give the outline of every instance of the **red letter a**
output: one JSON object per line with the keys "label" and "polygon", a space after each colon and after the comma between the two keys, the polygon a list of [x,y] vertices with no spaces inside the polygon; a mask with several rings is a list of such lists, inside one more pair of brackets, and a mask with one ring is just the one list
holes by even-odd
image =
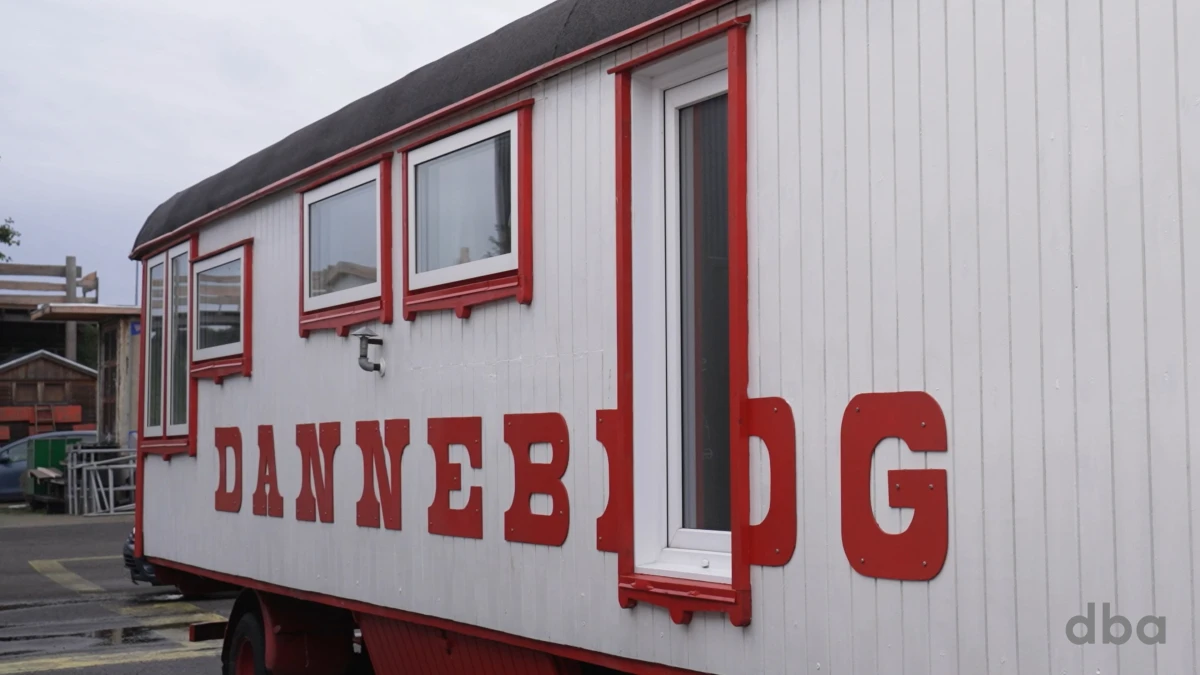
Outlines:
{"label": "red letter a", "polygon": [[276,477],[277,472],[276,467],[273,427],[269,425],[259,425],[258,430],[258,446],[259,450],[258,481],[256,490],[252,498],[252,504],[253,514],[260,516],[283,517],[283,498],[279,493]]}

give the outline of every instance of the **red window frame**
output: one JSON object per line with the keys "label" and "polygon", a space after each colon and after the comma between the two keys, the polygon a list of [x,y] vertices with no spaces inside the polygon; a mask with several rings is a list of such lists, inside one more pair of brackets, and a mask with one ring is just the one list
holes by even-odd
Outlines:
{"label": "red window frame", "polygon": [[[252,375],[253,278],[253,238],[246,238],[202,255],[195,255],[191,260],[192,268],[200,262],[242,247],[244,274],[242,289],[243,298],[242,351],[239,355],[199,360],[193,359],[191,363],[191,376],[193,380],[210,379],[220,385],[226,377],[237,375],[248,377]],[[191,341],[193,350],[195,341],[194,334],[195,328],[193,324]],[[193,317],[190,321],[194,320],[194,300],[192,306]]]}
{"label": "red window frame", "polygon": [[[169,461],[172,456],[183,454],[196,456],[198,385],[192,373],[192,333],[194,329],[193,290],[191,263],[195,260],[198,247],[198,235],[194,234],[185,240],[189,245],[188,290],[188,432],[184,435],[168,435],[167,410],[169,395],[164,385],[162,400],[162,430],[158,435],[151,437],[146,435],[145,416],[145,403],[147,371],[145,358],[140,359],[139,380],[138,455],[149,454],[160,456]],[[142,306],[140,344],[140,354],[147,354],[146,338],[149,325],[149,306],[150,294],[148,270],[144,269],[142,275]],[[183,241],[176,241],[143,259],[143,263],[179,245]],[[169,351],[164,342],[163,357],[164,383]],[[170,256],[166,260],[165,275],[169,274]]]}
{"label": "red window frame", "polygon": [[[466,319],[474,306],[514,296],[520,304],[530,305],[533,294],[533,241],[532,232],[533,176],[532,153],[532,113],[533,99],[525,99],[422,138],[397,150],[401,158],[402,266],[403,281],[402,314],[405,321],[412,321],[418,312],[453,309],[457,318]],[[408,155],[413,150],[509,113],[517,111],[517,191],[518,249],[516,270],[458,281],[428,288],[409,290],[409,232]]]}
{"label": "red window frame", "polygon": [[[295,190],[299,200],[299,336],[306,339],[311,332],[318,330],[334,330],[339,337],[347,337],[353,326],[376,321],[391,325],[393,318],[392,230],[393,215],[392,200],[392,168],[393,154],[388,152],[347,166]],[[304,193],[343,177],[375,165],[379,165],[378,193],[380,201],[379,245],[380,261],[380,296],[319,310],[305,311],[306,238]]]}
{"label": "red window frame", "polygon": [[[795,431],[790,406],[781,398],[749,399],[747,192],[747,104],[746,29],[751,17],[739,16],[609,69],[615,76],[616,131],[617,409],[597,412],[597,437],[609,455],[609,503],[597,523],[597,549],[618,555],[618,602],[626,609],[642,602],[667,608],[675,623],[689,623],[695,611],[725,612],[736,627],[751,623],[750,565],[784,565],[794,553],[796,534],[795,481]],[[632,71],[704,41],[723,38],[726,42],[728,82],[728,178],[730,282],[730,450],[732,570],[730,584],[635,573],[634,529],[633,400],[632,115]],[[761,437],[770,454],[772,502],[762,523],[750,525],[749,437]]]}

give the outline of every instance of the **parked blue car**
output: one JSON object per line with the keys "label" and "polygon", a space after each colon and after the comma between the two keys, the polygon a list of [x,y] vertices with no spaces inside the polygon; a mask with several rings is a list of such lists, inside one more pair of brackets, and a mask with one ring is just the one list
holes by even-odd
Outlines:
{"label": "parked blue car", "polygon": [[51,432],[29,436],[0,447],[0,501],[17,501],[23,499],[21,477],[27,469],[28,456],[32,449],[34,440],[63,438],[68,439],[69,445],[77,441],[93,444],[96,440],[96,431],[62,431],[60,432]]}

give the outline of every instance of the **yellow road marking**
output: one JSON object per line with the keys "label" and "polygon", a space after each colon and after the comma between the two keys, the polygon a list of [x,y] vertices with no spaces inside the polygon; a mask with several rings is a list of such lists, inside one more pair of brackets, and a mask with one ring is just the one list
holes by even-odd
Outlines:
{"label": "yellow road marking", "polygon": [[105,592],[103,588],[84,579],[80,576],[66,569],[60,560],[35,560],[28,562],[36,571],[53,581],[71,590],[81,594]]}
{"label": "yellow road marking", "polygon": [[6,662],[0,662],[0,675],[17,675],[27,673],[39,673],[82,668],[141,663],[161,662],[214,656],[219,650],[217,647],[209,645],[202,648],[176,649],[164,651],[141,651],[94,655],[83,655],[48,657]]}
{"label": "yellow road marking", "polygon": [[120,555],[109,555],[105,556],[91,556],[85,557],[63,558],[55,559],[56,562],[63,563],[78,562],[99,561],[118,560],[124,557]]}
{"label": "yellow road marking", "polygon": [[[227,620],[224,616],[206,611],[193,604],[181,601],[124,606],[105,605],[107,609],[132,620],[140,626],[152,629],[160,636],[170,642],[181,645],[183,649],[155,652],[133,652],[96,656],[85,655],[41,658],[0,664],[0,675],[11,673],[42,672],[99,665],[161,661],[215,654],[219,649],[210,645],[198,647],[192,645],[187,627],[195,623]],[[67,570],[63,563],[121,559],[122,555],[86,557],[30,561],[31,567],[53,581],[80,594],[104,592],[104,589]]]}

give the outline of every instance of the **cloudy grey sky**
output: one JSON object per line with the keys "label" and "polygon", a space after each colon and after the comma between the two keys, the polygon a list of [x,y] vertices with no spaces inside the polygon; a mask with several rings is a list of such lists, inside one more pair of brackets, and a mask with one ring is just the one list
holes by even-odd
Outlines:
{"label": "cloudy grey sky", "polygon": [[22,234],[20,246],[7,251],[17,263],[54,263],[73,253],[87,272],[98,271],[103,303],[133,303],[136,267],[126,259],[136,233],[151,210],[169,196],[356,99],[550,2],[533,0],[0,0],[0,220],[11,216]]}

